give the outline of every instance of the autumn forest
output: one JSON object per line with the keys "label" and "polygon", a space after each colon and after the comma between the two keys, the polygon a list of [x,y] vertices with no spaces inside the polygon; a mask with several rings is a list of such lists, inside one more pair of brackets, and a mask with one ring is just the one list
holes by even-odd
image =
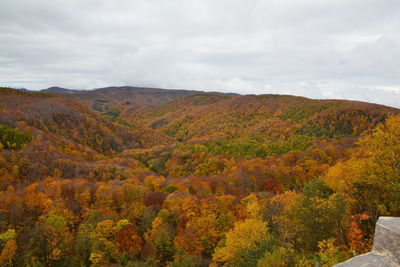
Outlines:
{"label": "autumn forest", "polygon": [[400,216],[400,110],[382,105],[342,100],[318,100],[286,95],[244,95],[131,87],[113,87],[82,91],[54,87],[37,92],[0,87],[0,266],[162,266],[175,267],[216,266],[245,267],[314,266],[317,262],[324,266],[330,266],[370,250],[376,222],[379,216]]}

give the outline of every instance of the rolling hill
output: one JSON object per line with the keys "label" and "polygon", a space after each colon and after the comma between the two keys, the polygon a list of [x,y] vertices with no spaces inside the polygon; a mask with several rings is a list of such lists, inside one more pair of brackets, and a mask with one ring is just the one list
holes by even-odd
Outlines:
{"label": "rolling hill", "polygon": [[296,134],[302,134],[330,138],[341,135],[345,136],[349,135],[357,136],[366,130],[370,130],[378,123],[383,122],[388,115],[398,113],[397,109],[379,105],[354,101],[334,100],[315,100],[302,97],[279,95],[261,95],[229,96],[218,94],[193,94],[156,107],[151,107],[132,113],[131,119],[139,120],[151,128],[160,130],[179,140],[186,141],[198,139],[215,139],[241,137],[250,137],[264,141],[288,138]]}

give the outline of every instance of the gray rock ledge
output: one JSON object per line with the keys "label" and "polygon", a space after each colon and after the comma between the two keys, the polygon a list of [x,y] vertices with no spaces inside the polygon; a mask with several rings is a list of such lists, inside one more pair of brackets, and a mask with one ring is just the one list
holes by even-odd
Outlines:
{"label": "gray rock ledge", "polygon": [[373,248],[371,252],[355,257],[344,262],[334,266],[338,267],[391,267],[400,266],[400,217],[380,217],[376,225]]}

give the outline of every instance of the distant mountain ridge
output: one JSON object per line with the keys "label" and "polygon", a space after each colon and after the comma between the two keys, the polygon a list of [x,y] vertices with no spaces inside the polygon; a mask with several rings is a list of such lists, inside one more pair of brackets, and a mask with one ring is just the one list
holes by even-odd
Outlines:
{"label": "distant mountain ridge", "polygon": [[[201,93],[206,93],[205,91],[198,90],[182,89],[170,89],[152,87],[132,86],[111,86],[98,88],[88,89],[87,90],[83,89],[75,89],[65,88],[57,86],[53,86],[46,89],[42,89],[38,91],[43,92],[75,92],[73,93],[80,92],[90,92],[101,91],[103,92],[113,90],[120,90],[145,91],[152,91],[159,90],[173,92],[179,91],[180,92]],[[207,93],[218,93],[229,95],[232,96],[237,95],[241,95],[237,93],[224,93],[216,91],[212,91]]]}
{"label": "distant mountain ridge", "polygon": [[[76,90],[58,87],[52,87],[39,91],[41,92],[54,94],[63,97],[70,98],[99,112],[112,112],[118,110],[122,117],[127,117],[129,113],[149,107],[156,107],[182,97],[194,94],[205,94],[207,92],[191,90],[167,89],[140,87],[122,86],[120,87],[111,87],[99,88],[88,90]],[[215,93],[218,94],[232,96],[238,94],[230,93],[226,94],[222,93]]]}
{"label": "distant mountain ridge", "polygon": [[65,93],[67,92],[72,93],[81,92],[82,90],[73,89],[69,89],[55,86],[53,87],[48,87],[50,88],[40,90],[40,92],[55,93]]}
{"label": "distant mountain ridge", "polygon": [[155,130],[180,141],[209,140],[216,140],[228,138],[249,138],[267,141],[271,140],[286,139],[297,134],[306,135],[332,137],[343,135],[360,135],[363,131],[372,129],[378,123],[382,122],[390,114],[398,113],[397,109],[381,105],[357,101],[343,100],[320,100],[303,97],[286,95],[241,95],[230,93],[206,92],[200,91],[121,86],[123,87],[108,87],[89,90],[74,90],[58,87],[52,87],[40,91],[72,99],[98,112],[116,119],[122,119],[134,125]]}

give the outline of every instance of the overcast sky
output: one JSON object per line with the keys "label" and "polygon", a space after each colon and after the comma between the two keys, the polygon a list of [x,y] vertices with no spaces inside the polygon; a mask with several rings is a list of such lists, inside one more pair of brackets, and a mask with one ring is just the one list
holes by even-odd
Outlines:
{"label": "overcast sky", "polygon": [[400,107],[400,0],[174,0],[0,0],[0,85],[22,87],[35,90],[55,86],[77,89],[89,89],[117,85],[124,85],[190,89],[257,94],[270,93],[301,95],[314,98],[341,98],[362,100]]}

